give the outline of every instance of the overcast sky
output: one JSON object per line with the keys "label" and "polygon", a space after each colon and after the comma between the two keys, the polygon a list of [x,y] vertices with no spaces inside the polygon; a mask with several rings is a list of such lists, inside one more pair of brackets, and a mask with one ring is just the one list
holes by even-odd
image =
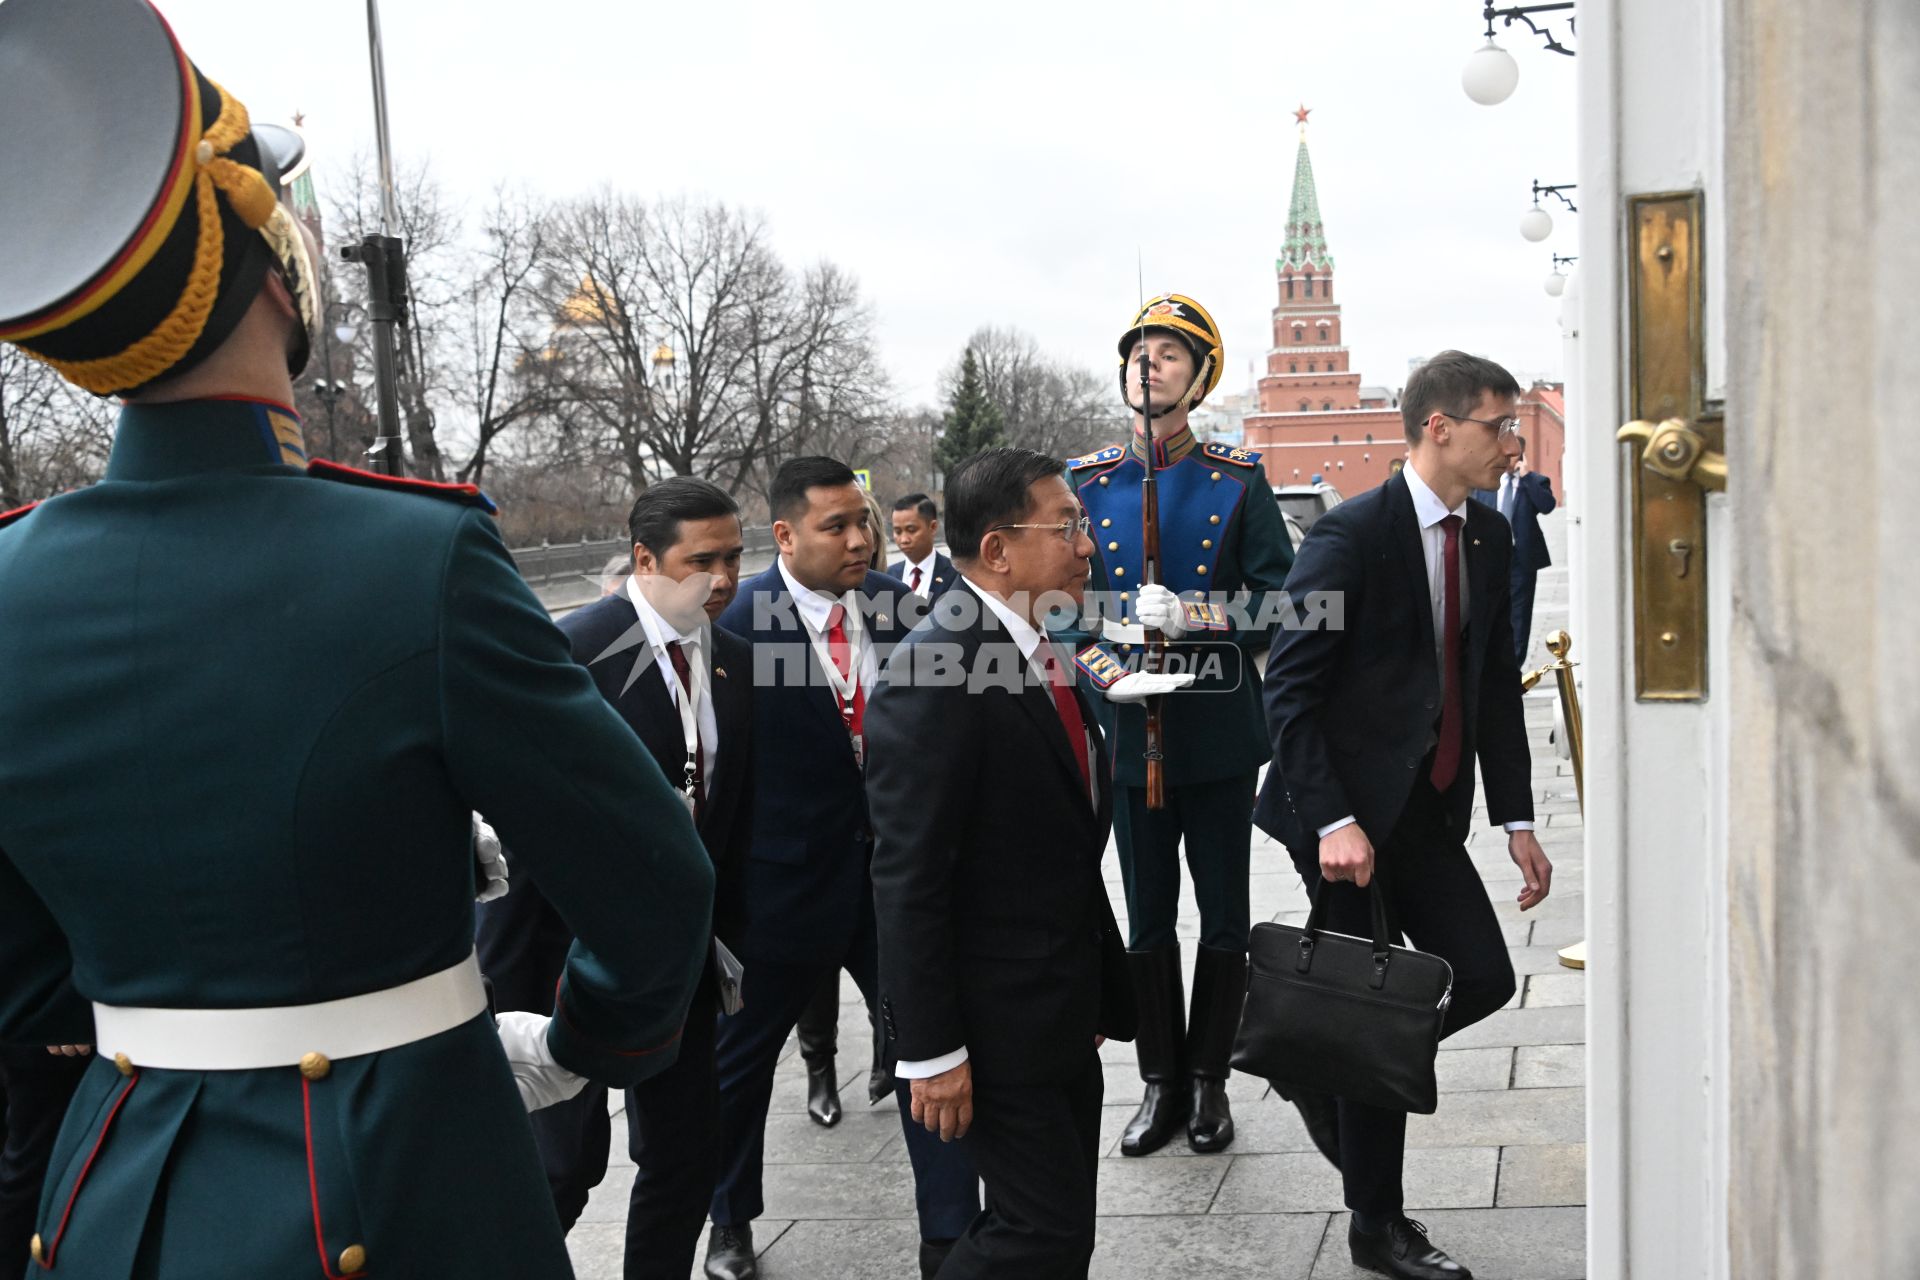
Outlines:
{"label": "overcast sky", "polygon": [[[959,4],[600,0],[385,0],[382,11],[393,145],[402,163],[425,159],[444,188],[476,207],[503,180],[560,198],[610,184],[643,197],[678,193],[757,209],[790,265],[827,258],[855,272],[874,308],[882,353],[904,404],[932,403],[939,374],[981,323],[1022,327],[1050,353],[1103,369],[1137,301],[1136,254],[1143,256],[1146,292],[1186,291],[1212,310],[1226,338],[1226,391],[1246,389],[1266,351],[1297,140],[1292,108],[1312,107],[1308,136],[1354,366],[1368,383],[1401,386],[1409,358],[1452,345],[1494,356],[1521,374],[1560,375],[1558,303],[1542,291],[1551,251],[1573,252],[1572,216],[1554,204],[1554,237],[1532,245],[1516,231],[1531,181],[1570,182],[1574,167],[1574,65],[1523,32],[1500,37],[1521,63],[1520,88],[1499,108],[1475,106],[1459,89],[1460,65],[1481,39],[1480,6],[1467,0],[1352,0],[1086,4],[1057,0]],[[321,188],[373,140],[363,0],[159,0],[191,57],[265,120],[304,112]]]}

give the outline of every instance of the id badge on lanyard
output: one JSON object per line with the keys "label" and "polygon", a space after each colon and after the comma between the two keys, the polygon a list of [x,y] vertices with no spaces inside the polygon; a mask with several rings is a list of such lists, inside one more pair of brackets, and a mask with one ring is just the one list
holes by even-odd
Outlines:
{"label": "id badge on lanyard", "polygon": [[[824,635],[813,633],[809,625],[809,637],[814,649],[816,658],[830,686],[844,727],[848,734],[857,766],[864,768],[864,735],[854,731],[853,723],[863,645],[856,643],[856,638],[864,639],[864,629],[856,630],[854,625],[848,625],[848,667],[852,677],[842,677],[833,661],[829,645]],[[850,609],[846,615],[850,620],[854,615]]]}

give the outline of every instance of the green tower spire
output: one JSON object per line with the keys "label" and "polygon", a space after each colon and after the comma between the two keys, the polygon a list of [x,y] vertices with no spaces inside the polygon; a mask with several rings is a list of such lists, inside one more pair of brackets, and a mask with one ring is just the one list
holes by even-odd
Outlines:
{"label": "green tower spire", "polygon": [[1331,269],[1333,261],[1326,242],[1309,151],[1306,140],[1306,118],[1309,110],[1303,106],[1294,113],[1301,129],[1283,252],[1276,264],[1277,270],[1300,269],[1309,264],[1320,270]]}

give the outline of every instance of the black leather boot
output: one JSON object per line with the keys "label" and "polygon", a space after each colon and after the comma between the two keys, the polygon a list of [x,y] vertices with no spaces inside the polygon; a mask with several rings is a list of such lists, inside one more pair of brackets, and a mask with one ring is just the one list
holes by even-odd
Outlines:
{"label": "black leather boot", "polygon": [[1121,1149],[1124,1156],[1144,1156],[1164,1146],[1187,1118],[1189,1102],[1180,1060],[1184,1045],[1184,1006],[1179,944],[1144,951],[1127,951],[1127,962],[1140,1015],[1136,1047],[1140,1073],[1146,1084],[1142,1104],[1123,1132]]}
{"label": "black leather boot", "polygon": [[808,1082],[808,1114],[815,1123],[831,1129],[843,1117],[838,1092],[836,1066],[839,975],[836,970],[819,988],[803,1010],[796,1026],[801,1055],[806,1067]]}
{"label": "black leather boot", "polygon": [[1201,946],[1197,948],[1191,1010],[1186,1041],[1186,1058],[1191,1098],[1187,1133],[1190,1149],[1206,1154],[1223,1150],[1234,1140],[1234,1125],[1226,1090],[1230,1057],[1244,1002],[1246,983],[1246,958],[1244,953]]}

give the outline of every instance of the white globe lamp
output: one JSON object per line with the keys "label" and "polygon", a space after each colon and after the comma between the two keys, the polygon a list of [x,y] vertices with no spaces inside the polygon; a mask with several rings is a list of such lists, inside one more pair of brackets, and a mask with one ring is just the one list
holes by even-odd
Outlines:
{"label": "white globe lamp", "polygon": [[1489,36],[1487,43],[1472,53],[1464,65],[1462,73],[1462,88],[1473,101],[1484,106],[1498,105],[1511,96],[1517,86],[1519,70],[1516,60]]}

